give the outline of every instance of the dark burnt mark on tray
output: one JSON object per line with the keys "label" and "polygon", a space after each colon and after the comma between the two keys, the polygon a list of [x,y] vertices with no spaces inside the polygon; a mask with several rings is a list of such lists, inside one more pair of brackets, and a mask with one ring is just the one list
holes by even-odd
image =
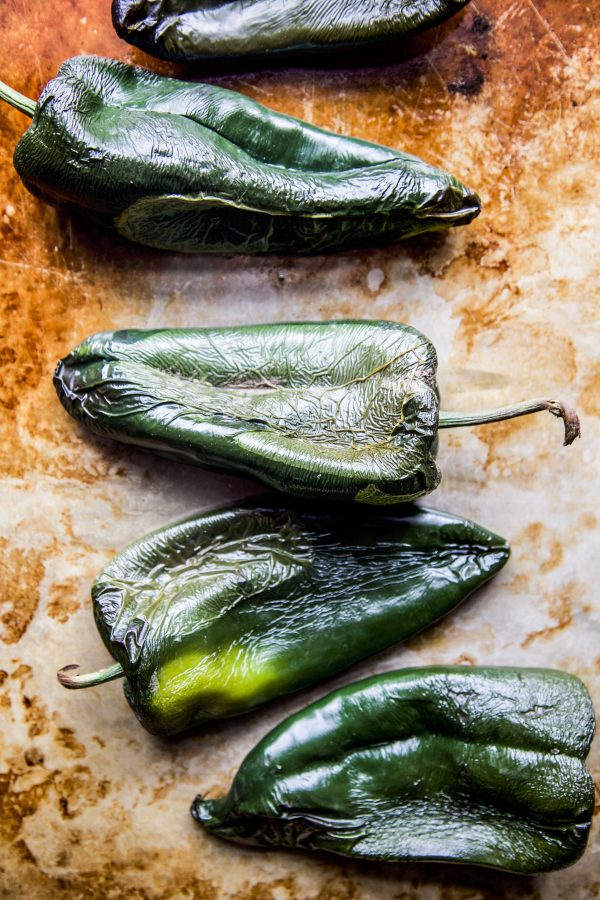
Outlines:
{"label": "dark burnt mark on tray", "polygon": [[451,93],[460,94],[467,96],[475,96],[479,94],[483,87],[485,80],[484,74],[475,63],[467,62],[464,66],[457,80],[448,83],[447,87]]}

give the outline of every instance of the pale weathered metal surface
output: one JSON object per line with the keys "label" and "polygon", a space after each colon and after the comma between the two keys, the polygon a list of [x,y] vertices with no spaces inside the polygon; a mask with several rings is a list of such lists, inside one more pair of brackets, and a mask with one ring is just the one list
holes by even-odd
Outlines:
{"label": "pale weathered metal surface", "polygon": [[[438,345],[445,405],[465,409],[547,394],[574,401],[582,414],[584,440],[562,450],[560,424],[545,416],[441,436],[442,486],[429,502],[481,522],[511,540],[514,556],[496,581],[451,618],[408,644],[365,663],[334,683],[405,664],[452,663],[551,665],[580,675],[600,708],[600,621],[596,460],[599,446],[598,209],[597,128],[600,25],[593,0],[475,0],[461,16],[417,41],[415,55],[378,67],[242,72],[217,78],[277,108],[339,130],[398,146],[448,168],[481,192],[485,211],[472,227],[381,251],[307,260],[186,258],[144,250],[59,215],[27,194],[11,167],[12,149],[27,120],[4,107],[0,113],[1,342],[2,404],[0,563],[0,705],[2,713],[0,896],[8,898],[143,898],[279,900],[467,900],[532,898],[582,900],[600,896],[600,843],[597,816],[587,853],[574,868],[533,880],[453,867],[358,865],[322,856],[252,852],[209,838],[192,821],[187,808],[196,791],[223,792],[246,751],[275,723],[326,689],[309,691],[241,720],[174,743],[151,738],[136,722],[117,683],[73,695],[56,684],[55,669],[71,661],[96,666],[108,661],[90,616],[89,582],[114,551],[160,523],[257,490],[251,483],[179,466],[85,435],[63,412],[50,385],[54,361],[90,332],[127,326],[198,325],[355,316],[392,318],[419,326]],[[106,54],[169,71],[118,41],[110,25],[109,0],[59,0],[51,4],[4,0],[0,9],[1,78],[34,97],[65,57],[81,52]],[[600,780],[600,748],[596,739],[590,762],[597,785]]]}

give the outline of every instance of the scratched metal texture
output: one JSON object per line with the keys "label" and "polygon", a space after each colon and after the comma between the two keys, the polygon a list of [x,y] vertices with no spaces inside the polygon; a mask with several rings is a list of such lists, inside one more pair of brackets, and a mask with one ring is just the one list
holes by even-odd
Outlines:
{"label": "scratched metal texture", "polygon": [[[358,52],[354,69],[315,62],[315,68],[205,74],[284,111],[337,130],[400,147],[450,169],[481,192],[485,211],[469,228],[387,249],[314,259],[188,258],[140,249],[42,205],[25,191],[11,167],[12,149],[27,120],[4,106],[0,112],[1,341],[0,704],[2,713],[0,776],[0,895],[4,898],[103,898],[137,900],[355,900],[521,900],[585,900],[600,897],[600,843],[597,816],[587,852],[575,868],[532,879],[451,866],[353,864],[330,856],[244,850],[204,835],[187,812],[195,792],[223,792],[246,752],[274,724],[336,684],[402,665],[449,663],[557,666],[581,676],[600,710],[600,610],[598,551],[599,284],[598,65],[600,29],[594,0],[476,0],[459,17],[373,65]],[[582,416],[584,439],[563,450],[559,424],[548,415],[442,435],[439,458],[444,482],[429,503],[473,518],[510,539],[514,555],[498,579],[450,618],[407,644],[368,661],[327,685],[175,743],[152,738],[136,722],[117,683],[73,695],[56,684],[55,669],[74,661],[93,669],[108,661],[90,616],[89,586],[96,572],[127,542],[184,514],[255,492],[253,483],[173,464],[87,435],[66,416],[54,395],[50,379],[56,359],[91,332],[122,327],[206,325],[349,317],[393,318],[420,327],[438,346],[446,407],[485,407],[542,394],[574,401]],[[111,29],[108,0],[3,1],[0,6],[0,77],[34,98],[64,58],[81,52],[100,53],[171,72],[118,40]],[[600,780],[598,740],[589,761],[597,785]]]}

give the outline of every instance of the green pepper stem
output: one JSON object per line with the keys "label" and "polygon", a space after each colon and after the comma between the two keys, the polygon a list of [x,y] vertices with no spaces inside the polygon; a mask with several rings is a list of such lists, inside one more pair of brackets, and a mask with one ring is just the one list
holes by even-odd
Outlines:
{"label": "green pepper stem", "polygon": [[60,683],[65,687],[71,689],[80,689],[98,685],[123,677],[125,673],[121,665],[117,663],[99,671],[83,675],[77,675],[71,674],[74,670],[78,670],[80,666],[76,664],[65,666],[57,672],[57,677]]}
{"label": "green pepper stem", "polygon": [[0,99],[4,100],[16,109],[32,118],[35,112],[36,104],[34,101],[0,81]]}
{"label": "green pepper stem", "polygon": [[565,429],[564,440],[564,446],[571,445],[576,438],[581,436],[581,429],[578,416],[573,408],[559,401],[549,400],[535,400],[500,408],[486,413],[462,413],[444,412],[440,413],[439,428],[449,428],[484,424],[506,420],[542,411],[548,411],[553,415],[563,420]]}

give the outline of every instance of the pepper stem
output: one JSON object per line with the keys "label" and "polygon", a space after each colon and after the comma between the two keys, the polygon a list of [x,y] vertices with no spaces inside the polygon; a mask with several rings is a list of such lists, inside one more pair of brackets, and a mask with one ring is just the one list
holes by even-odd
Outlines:
{"label": "pepper stem", "polygon": [[535,400],[500,408],[486,413],[462,413],[444,412],[440,413],[439,428],[449,428],[484,424],[506,420],[542,411],[548,411],[553,415],[563,420],[565,429],[564,440],[564,446],[572,444],[576,438],[581,436],[581,429],[578,416],[573,408],[559,401],[549,400]]}
{"label": "pepper stem", "polygon": [[57,677],[59,681],[65,688],[74,689],[80,689],[98,685],[123,677],[125,673],[121,665],[118,663],[93,673],[78,675],[71,674],[74,670],[78,670],[80,666],[76,664],[69,665],[64,667],[57,672]]}
{"label": "pepper stem", "polygon": [[32,118],[35,112],[36,104],[34,101],[0,81],[0,99],[4,100],[16,109]]}

